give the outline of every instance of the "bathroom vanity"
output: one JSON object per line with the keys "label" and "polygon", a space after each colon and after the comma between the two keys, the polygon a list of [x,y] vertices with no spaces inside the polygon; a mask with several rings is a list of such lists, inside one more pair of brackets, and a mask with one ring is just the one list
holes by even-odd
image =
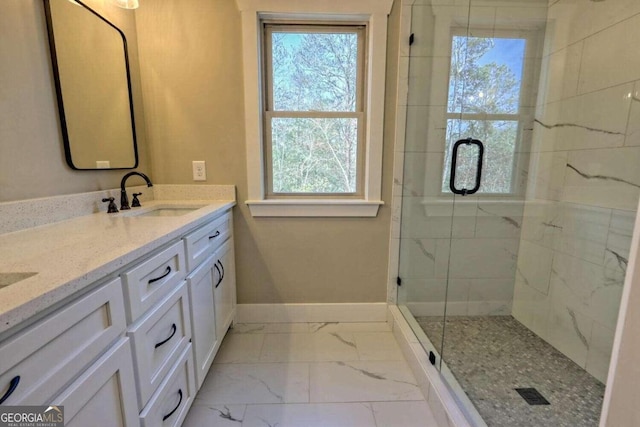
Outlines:
{"label": "bathroom vanity", "polygon": [[143,209],[114,214],[98,213],[30,229],[0,235],[0,399],[3,405],[64,405],[65,426],[105,425],[114,426],[180,426],[235,315],[235,272],[232,211],[235,201],[161,201],[149,202]]}

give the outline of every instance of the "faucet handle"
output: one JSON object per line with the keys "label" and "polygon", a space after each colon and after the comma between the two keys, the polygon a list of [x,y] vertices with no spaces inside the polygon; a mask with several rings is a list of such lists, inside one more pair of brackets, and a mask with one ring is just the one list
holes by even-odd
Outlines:
{"label": "faucet handle", "polygon": [[132,194],[133,198],[131,205],[131,207],[140,207],[141,205],[139,199],[138,201],[138,196],[142,195],[142,192],[138,193],[134,193]]}
{"label": "faucet handle", "polygon": [[107,197],[109,198],[104,198],[103,197],[102,202],[109,202],[107,213],[117,213],[118,211],[118,209],[114,201],[115,200],[114,197]]}

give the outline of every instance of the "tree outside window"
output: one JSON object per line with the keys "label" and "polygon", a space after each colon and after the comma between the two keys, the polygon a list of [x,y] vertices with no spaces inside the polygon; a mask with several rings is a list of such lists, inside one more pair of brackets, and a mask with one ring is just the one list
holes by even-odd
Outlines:
{"label": "tree outside window", "polygon": [[342,26],[267,24],[265,28],[265,50],[267,98],[265,104],[265,143],[267,179],[267,194],[278,196],[287,195],[354,195],[361,192],[363,107],[362,96],[362,79],[364,26]]}
{"label": "tree outside window", "polygon": [[[442,192],[449,192],[449,181],[451,162],[451,153],[453,145],[459,139],[473,138],[481,140],[485,146],[485,154],[483,172],[479,193],[490,194],[514,194],[514,170],[522,117],[520,113],[521,90],[525,63],[526,38],[470,37],[453,35],[452,40],[452,49],[447,110],[445,163],[443,169]],[[456,188],[473,188],[476,177],[476,167],[477,149],[463,150],[459,156],[456,174]]]}

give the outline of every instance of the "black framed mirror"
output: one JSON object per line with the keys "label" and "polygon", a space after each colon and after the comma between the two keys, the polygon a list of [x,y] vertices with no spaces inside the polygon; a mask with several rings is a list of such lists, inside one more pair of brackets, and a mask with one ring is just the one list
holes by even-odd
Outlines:
{"label": "black framed mirror", "polygon": [[124,33],[116,26],[80,0],[44,0],[51,55],[66,161],[71,168],[78,170],[117,169],[131,169],[138,167],[138,157],[127,42]]}

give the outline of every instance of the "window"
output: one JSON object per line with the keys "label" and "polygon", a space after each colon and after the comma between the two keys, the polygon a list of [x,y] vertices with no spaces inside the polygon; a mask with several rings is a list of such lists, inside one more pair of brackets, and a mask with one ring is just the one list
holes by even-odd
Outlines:
{"label": "window", "polygon": [[[529,120],[523,107],[528,101],[523,87],[528,75],[527,58],[528,39],[525,33],[503,31],[489,36],[475,35],[469,37],[455,33],[452,37],[452,49],[446,119],[446,152],[443,170],[442,193],[449,192],[449,180],[452,146],[457,140],[470,137],[481,140],[485,144],[484,166],[479,194],[496,195],[515,195],[519,190],[515,174],[519,158],[518,154],[523,125]],[[461,188],[472,188],[475,181],[477,151],[473,148],[460,150],[456,175],[456,187]]]}
{"label": "window", "polygon": [[382,161],[387,19],[393,0],[325,0],[321,2],[289,0],[236,0],[242,16],[248,194],[247,204],[253,216],[340,216],[375,217],[381,203]]}
{"label": "window", "polygon": [[365,25],[310,25],[265,23],[263,34],[265,108],[263,112],[266,185],[265,191],[268,198],[309,196],[316,197],[362,196],[363,124],[364,120],[363,79]]}

